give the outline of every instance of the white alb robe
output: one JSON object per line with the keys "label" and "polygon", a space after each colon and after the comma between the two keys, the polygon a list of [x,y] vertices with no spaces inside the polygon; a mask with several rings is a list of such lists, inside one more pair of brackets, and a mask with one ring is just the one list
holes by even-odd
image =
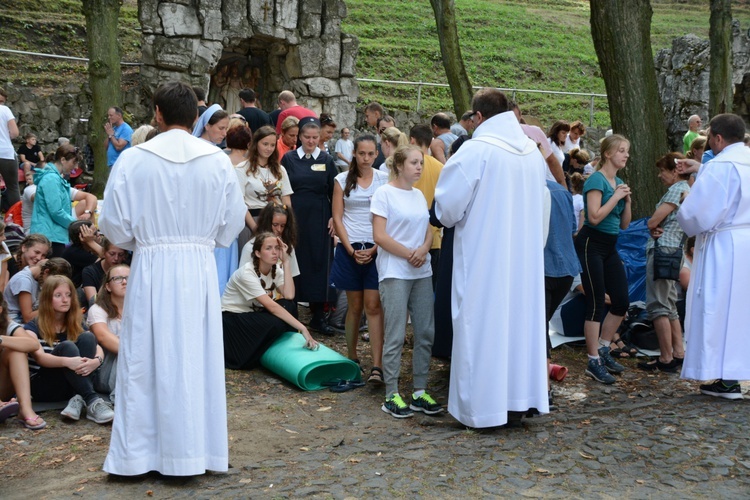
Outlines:
{"label": "white alb robe", "polygon": [[103,233],[117,246],[135,251],[125,302],[117,372],[115,416],[109,452],[103,469],[110,473],[129,476],[153,471],[178,476],[203,474],[206,470],[224,471],[228,470],[228,442],[221,309],[217,285],[217,271],[213,251],[215,245],[229,246],[242,229],[246,210],[236,175],[226,153],[182,130],[170,130],[141,145],[123,151],[113,168],[106,187],[99,225]]}
{"label": "white alb robe", "polygon": [[[545,181],[546,163],[534,143],[527,138],[511,111],[492,117],[480,125],[469,140],[451,157],[442,170],[435,192],[436,215],[446,227],[455,226],[452,297],[451,303],[454,332],[448,410],[460,423],[479,428],[498,426],[507,423],[507,412],[536,408],[544,414],[548,411],[543,247],[544,248],[545,205],[549,196]],[[505,148],[489,143],[499,139],[505,143]]]}
{"label": "white alb robe", "polygon": [[682,378],[701,380],[723,379],[730,380],[750,380],[750,343],[748,339],[750,320],[750,192],[750,150],[740,142],[727,147],[711,161],[703,165],[690,192],[677,213],[677,219],[688,237],[697,235],[686,309],[686,355],[681,374]]}

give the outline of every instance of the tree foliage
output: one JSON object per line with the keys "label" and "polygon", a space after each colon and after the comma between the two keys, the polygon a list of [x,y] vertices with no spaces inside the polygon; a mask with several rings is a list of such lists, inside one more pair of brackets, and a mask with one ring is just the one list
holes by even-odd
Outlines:
{"label": "tree foliage", "polygon": [[107,165],[105,135],[103,127],[108,108],[121,105],[121,83],[120,50],[117,37],[121,0],[82,0],[83,12],[86,18],[87,44],[89,59],[89,79],[92,95],[92,111],[89,123],[89,142],[94,152],[95,166],[93,187],[92,191],[99,196],[103,193],[109,173]]}
{"label": "tree foliage", "polygon": [[460,117],[465,111],[470,109],[473,90],[461,54],[455,14],[454,0],[430,0],[434,12],[443,64],[451,92],[456,116]]}
{"label": "tree foliage", "polygon": [[663,192],[654,166],[657,159],[668,151],[665,120],[659,95],[650,39],[650,31],[652,12],[649,0],[590,0],[592,37],[607,91],[611,121],[614,132],[624,135],[631,142],[629,163],[621,174],[632,190],[634,218],[651,215]]}

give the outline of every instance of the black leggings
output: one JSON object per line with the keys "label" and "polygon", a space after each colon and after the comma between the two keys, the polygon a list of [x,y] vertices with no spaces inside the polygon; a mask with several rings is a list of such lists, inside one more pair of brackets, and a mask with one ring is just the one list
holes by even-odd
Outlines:
{"label": "black leggings", "polygon": [[557,308],[561,303],[569,291],[574,278],[573,276],[557,277],[551,277],[545,276],[545,300],[546,322],[545,336],[547,344],[547,357],[550,358],[552,346],[549,336],[549,322]]}
{"label": "black leggings", "polygon": [[[34,400],[42,402],[52,402],[66,400],[77,394],[82,396],[87,405],[91,404],[98,396],[93,387],[93,377],[77,375],[74,371],[67,368],[50,368],[42,367],[31,380],[31,395]],[[82,332],[75,342],[69,341],[61,342],[52,350],[51,354],[62,357],[84,357],[92,359],[96,356],[96,349],[97,343],[94,334],[87,332]]]}
{"label": "black leggings", "polygon": [[583,270],[581,278],[586,300],[586,320],[600,323],[604,319],[605,307],[605,292],[609,294],[612,303],[609,311],[616,316],[624,316],[629,306],[628,286],[627,279],[623,263],[616,249],[617,235],[607,234],[584,225],[575,240],[575,247]]}
{"label": "black leggings", "polygon": [[18,180],[18,175],[19,165],[15,159],[0,159],[0,175],[2,175],[6,185],[6,189],[2,194],[2,202],[0,203],[0,207],[4,213],[6,211],[21,199]]}

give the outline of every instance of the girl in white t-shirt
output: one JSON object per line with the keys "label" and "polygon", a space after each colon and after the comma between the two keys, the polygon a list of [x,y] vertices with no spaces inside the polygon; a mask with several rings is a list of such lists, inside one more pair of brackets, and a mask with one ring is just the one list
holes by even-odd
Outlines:
{"label": "girl in white t-shirt", "polygon": [[252,261],[238,268],[228,282],[222,297],[222,315],[225,361],[225,367],[232,369],[252,369],[258,365],[262,356],[278,337],[282,333],[289,331],[290,327],[301,332],[305,339],[307,349],[317,349],[317,343],[311,336],[307,328],[293,316],[297,309],[293,301],[295,293],[294,280],[290,279],[285,280],[283,270],[277,265],[280,258],[284,268],[288,268],[288,260],[287,245],[279,238],[271,233],[257,234],[253,247]]}
{"label": "girl in white t-shirt", "polygon": [[[380,296],[385,318],[385,335],[383,355],[383,365],[386,388],[386,399],[381,409],[397,418],[411,417],[414,411],[421,411],[430,415],[442,412],[443,408],[425,391],[427,383],[434,333],[434,321],[432,277],[429,252],[433,238],[429,223],[428,207],[423,193],[412,186],[421,176],[423,164],[423,154],[417,146],[403,146],[396,149],[389,166],[394,179],[376,191],[372,199],[370,211],[373,215],[373,230],[374,242],[378,245],[377,266]],[[398,391],[398,382],[408,313],[411,317],[414,332],[413,363],[413,392],[410,406],[404,402]]]}
{"label": "girl in white t-shirt", "polygon": [[377,247],[374,243],[372,221],[370,211],[371,201],[376,190],[388,182],[388,174],[372,168],[377,155],[376,137],[368,134],[358,137],[354,142],[354,154],[348,171],[338,174],[335,179],[332,206],[333,221],[339,241],[334,254],[334,261],[330,275],[331,285],[337,289],[346,291],[348,307],[345,324],[348,358],[359,363],[357,351],[358,332],[363,309],[367,315],[372,351],[373,365],[368,382],[383,383],[382,359],[383,341],[383,316],[378,289],[378,276],[376,263]]}
{"label": "girl in white t-shirt", "polygon": [[95,335],[98,344],[103,348],[104,354],[102,366],[95,372],[94,387],[98,392],[110,394],[110,398],[113,402],[113,393],[115,389],[117,365],[117,357],[119,350],[119,338],[121,327],[125,296],[130,270],[129,266],[121,263],[109,268],[105,275],[104,281],[96,296],[96,303],[88,310],[87,317],[90,331]]}
{"label": "girl in white t-shirt", "polygon": [[581,174],[576,172],[570,176],[570,190],[572,194],[573,202],[574,214],[576,218],[577,227],[576,234],[582,228],[584,220],[584,211],[583,188],[585,180]]}
{"label": "girl in white t-shirt", "polygon": [[285,168],[280,165],[278,153],[276,149],[277,138],[274,127],[262,126],[253,135],[252,142],[249,148],[247,162],[239,164],[235,171],[243,191],[244,198],[248,211],[246,218],[246,225],[252,232],[257,232],[257,217],[260,211],[271,201],[291,207],[291,196],[293,192]]}

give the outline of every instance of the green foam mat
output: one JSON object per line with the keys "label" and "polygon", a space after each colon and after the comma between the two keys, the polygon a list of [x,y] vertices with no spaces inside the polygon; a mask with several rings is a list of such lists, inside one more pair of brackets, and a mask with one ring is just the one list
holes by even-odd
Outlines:
{"label": "green foam mat", "polygon": [[319,344],[319,350],[313,351],[305,348],[305,340],[301,333],[295,332],[286,332],[279,337],[264,354],[261,359],[261,365],[302,389],[308,391],[324,389],[323,383],[336,379],[355,380],[360,379],[360,372],[359,365],[326,346]]}

